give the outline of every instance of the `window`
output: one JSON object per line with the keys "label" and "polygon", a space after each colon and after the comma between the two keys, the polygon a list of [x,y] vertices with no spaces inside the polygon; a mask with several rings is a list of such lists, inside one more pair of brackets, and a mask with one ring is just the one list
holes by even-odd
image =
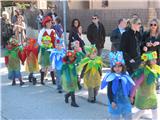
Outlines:
{"label": "window", "polygon": [[103,8],[108,7],[108,0],[102,0],[102,7],[105,7]]}

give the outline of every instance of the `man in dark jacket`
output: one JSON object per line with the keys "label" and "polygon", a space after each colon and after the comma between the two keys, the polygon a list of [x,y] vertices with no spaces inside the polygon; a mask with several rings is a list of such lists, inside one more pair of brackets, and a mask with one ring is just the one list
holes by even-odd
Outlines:
{"label": "man in dark jacket", "polygon": [[126,64],[128,72],[131,74],[138,68],[141,62],[141,55],[140,51],[141,41],[141,36],[139,32],[141,25],[141,20],[138,18],[132,18],[131,21],[131,28],[127,30],[127,31],[122,34],[120,48],[123,52],[124,53],[124,57]]}
{"label": "man in dark jacket", "polygon": [[105,38],[105,34],[106,36],[105,31],[103,24],[99,22],[99,19],[97,15],[93,15],[95,16],[92,16],[92,23],[88,26],[87,33],[87,37],[91,44],[95,44],[98,52],[97,55],[100,56],[102,52],[102,49],[104,48]]}
{"label": "man in dark jacket", "polygon": [[111,50],[114,51],[119,51],[120,50],[120,46],[121,38],[122,34],[126,31],[125,30],[127,24],[127,20],[124,18],[120,18],[122,19],[119,19],[118,23],[118,27],[112,31],[111,36],[111,44],[112,42]]}

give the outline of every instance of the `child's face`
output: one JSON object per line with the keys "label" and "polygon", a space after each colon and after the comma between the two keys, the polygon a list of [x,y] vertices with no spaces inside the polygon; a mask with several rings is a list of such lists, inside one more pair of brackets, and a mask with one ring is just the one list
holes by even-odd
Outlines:
{"label": "child's face", "polygon": [[46,40],[42,42],[46,45],[49,45],[50,43],[50,41],[48,40]]}
{"label": "child's face", "polygon": [[57,43],[56,47],[59,51],[60,50],[62,49],[62,45],[58,44]]}
{"label": "child's face", "polygon": [[152,59],[154,60],[150,60],[150,65],[155,65],[157,63],[156,59]]}
{"label": "child's face", "polygon": [[94,59],[97,55],[97,52],[96,51],[90,54],[90,59]]}
{"label": "child's face", "polygon": [[48,21],[46,24],[46,28],[50,29],[52,26],[52,21]]}
{"label": "child's face", "polygon": [[115,72],[116,73],[121,73],[122,71],[122,66],[120,65],[115,65],[113,68],[113,69]]}

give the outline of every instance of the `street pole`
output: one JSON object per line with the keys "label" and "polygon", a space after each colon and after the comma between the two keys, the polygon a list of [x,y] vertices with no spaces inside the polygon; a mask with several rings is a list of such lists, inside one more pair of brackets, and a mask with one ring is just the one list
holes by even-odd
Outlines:
{"label": "street pole", "polygon": [[63,17],[64,31],[64,38],[65,48],[67,48],[67,37],[66,34],[67,36],[66,31],[66,6],[67,0],[63,0]]}

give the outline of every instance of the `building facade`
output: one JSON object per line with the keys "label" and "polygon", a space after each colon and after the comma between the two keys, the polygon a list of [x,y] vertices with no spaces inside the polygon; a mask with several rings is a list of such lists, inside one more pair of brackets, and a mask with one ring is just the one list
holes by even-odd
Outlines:
{"label": "building facade", "polygon": [[69,14],[69,21],[71,24],[71,20],[75,18],[79,18],[84,29],[84,32],[86,32],[87,27],[91,21],[91,16],[95,14],[99,15],[101,21],[104,25],[108,35],[110,34],[113,29],[117,26],[117,23],[118,19],[123,18],[121,17],[130,18],[132,14],[138,14],[142,20],[143,24],[147,27],[147,24],[150,19],[155,18],[159,18],[160,20],[160,0],[90,0],[86,1],[74,0],[68,0],[69,11],[68,16]]}

